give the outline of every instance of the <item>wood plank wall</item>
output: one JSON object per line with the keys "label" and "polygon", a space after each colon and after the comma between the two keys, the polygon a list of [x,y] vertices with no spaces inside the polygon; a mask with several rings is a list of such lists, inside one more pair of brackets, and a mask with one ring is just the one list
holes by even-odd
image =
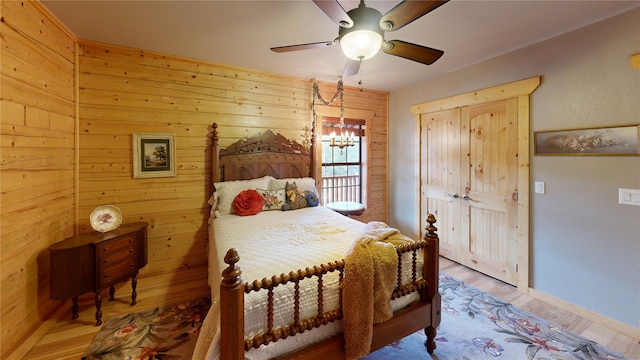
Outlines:
{"label": "wood plank wall", "polygon": [[[2,358],[17,358],[45,326],[40,326],[52,316],[68,316],[61,303],[49,300],[48,246],[78,232],[91,232],[88,220],[91,211],[98,205],[114,204],[122,210],[125,222],[149,221],[149,264],[140,272],[139,281],[157,281],[157,296],[168,298],[170,293],[207,294],[207,220],[209,212],[207,201],[212,191],[210,161],[210,125],[217,121],[222,148],[240,138],[270,129],[308,145],[311,127],[312,80],[296,78],[89,41],[79,41],[62,27],[55,27],[55,20],[39,3],[2,0],[2,103],[1,250]],[[375,111],[375,116],[368,126],[371,145],[369,207],[361,219],[387,221],[387,139],[388,93],[345,87],[345,108]],[[132,173],[132,133],[176,133],[177,177],[135,180]],[[329,99],[335,91],[336,83],[319,83],[323,96]],[[196,280],[197,288],[185,289],[180,283],[186,277]],[[85,294],[80,304],[92,304],[93,294]],[[131,285],[120,284],[117,291]]]}
{"label": "wood plank wall", "polygon": [[74,36],[59,26],[37,2],[2,1],[0,31],[2,35],[0,91],[1,111],[0,129],[1,173],[0,191],[1,195],[0,266],[1,285],[0,296],[1,318],[0,322],[1,334],[0,358],[7,359],[32,334],[37,331],[41,322],[51,314],[60,303],[49,300],[49,261],[47,247],[73,234],[76,202],[75,187],[75,63],[76,41]]}
{"label": "wood plank wall", "polygon": [[[168,294],[186,276],[201,276],[202,286],[206,286],[208,197],[212,194],[209,133],[213,122],[218,122],[221,148],[239,139],[269,129],[308,145],[311,127],[312,81],[144,51],[85,41],[81,41],[79,58],[80,116],[80,167],[79,222],[87,228],[89,215],[96,206],[112,203],[122,209],[124,221],[146,221],[150,223],[149,240],[149,264],[142,270],[140,280],[150,276],[166,276]],[[372,127],[373,154],[380,159],[372,165],[374,205],[370,213],[372,218],[386,221],[386,141],[387,93],[348,89],[344,101],[351,106],[373,109],[380,113]],[[176,133],[176,147],[177,177],[137,179],[132,177],[132,133]],[[333,91],[335,84],[321,84]]]}
{"label": "wood plank wall", "polygon": [[[367,90],[361,91],[357,88],[344,86],[344,104],[346,112],[352,109],[354,114],[359,110],[373,111],[374,115],[370,123],[366,123],[366,134],[370,152],[369,157],[369,163],[367,168],[369,181],[367,194],[368,198],[366,212],[361,216],[355,218],[366,223],[374,220],[388,222],[388,100],[388,93],[384,92]],[[328,100],[332,98],[336,91],[336,83],[319,83],[319,87],[322,97]]]}

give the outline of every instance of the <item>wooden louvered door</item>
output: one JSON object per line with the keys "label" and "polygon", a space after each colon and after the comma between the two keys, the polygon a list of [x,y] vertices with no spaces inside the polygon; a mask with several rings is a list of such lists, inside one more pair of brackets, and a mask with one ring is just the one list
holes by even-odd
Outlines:
{"label": "wooden louvered door", "polygon": [[436,214],[441,240],[441,255],[469,267],[511,284],[517,284],[516,265],[517,261],[518,221],[518,102],[516,98],[477,105],[456,108],[421,115],[421,173],[422,209]]}

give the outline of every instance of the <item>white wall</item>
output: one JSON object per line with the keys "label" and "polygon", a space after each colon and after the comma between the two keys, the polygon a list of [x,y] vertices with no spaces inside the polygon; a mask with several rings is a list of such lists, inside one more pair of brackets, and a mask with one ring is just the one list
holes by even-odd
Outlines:
{"label": "white wall", "polygon": [[[390,224],[408,234],[418,235],[424,224],[416,224],[415,216],[418,193],[405,189],[416,189],[418,177],[412,164],[416,163],[414,142],[415,119],[410,110],[411,105],[540,75],[543,83],[531,96],[531,131],[633,124],[640,124],[640,70],[630,67],[630,55],[640,52],[640,8],[629,12],[497,58],[391,93],[389,123],[395,125],[389,128],[390,180]],[[537,290],[640,329],[640,207],[617,204],[618,188],[640,188],[640,157],[534,156],[531,145],[531,187],[534,181],[546,181],[547,195],[534,194],[531,188],[530,228],[531,244],[530,285]]]}

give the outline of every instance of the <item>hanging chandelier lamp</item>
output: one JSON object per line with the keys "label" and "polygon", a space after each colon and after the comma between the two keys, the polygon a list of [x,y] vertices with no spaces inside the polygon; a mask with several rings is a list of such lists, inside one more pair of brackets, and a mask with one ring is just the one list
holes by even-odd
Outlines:
{"label": "hanging chandelier lamp", "polygon": [[340,101],[340,106],[339,129],[340,135],[338,138],[334,130],[330,135],[330,146],[342,149],[348,146],[355,146],[355,137],[352,131],[350,135],[344,131],[344,113],[343,82],[341,78],[337,85],[337,90],[330,101],[325,101],[320,94],[319,87],[315,81],[313,87],[314,92],[313,99],[313,112],[314,120],[316,117],[315,106],[316,100],[320,100],[324,106],[331,106],[338,98]]}

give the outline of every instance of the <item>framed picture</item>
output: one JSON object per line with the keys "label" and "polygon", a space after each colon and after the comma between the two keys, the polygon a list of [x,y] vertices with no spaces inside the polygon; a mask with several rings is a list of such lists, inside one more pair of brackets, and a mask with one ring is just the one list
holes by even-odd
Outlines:
{"label": "framed picture", "polygon": [[134,178],[176,177],[175,145],[175,134],[151,133],[133,133],[133,172]]}
{"label": "framed picture", "polygon": [[640,149],[639,145],[640,133],[640,125],[629,125],[631,126],[608,127],[538,132],[534,132],[534,153],[537,155],[591,155],[602,156],[606,155],[627,156],[640,156]]}

